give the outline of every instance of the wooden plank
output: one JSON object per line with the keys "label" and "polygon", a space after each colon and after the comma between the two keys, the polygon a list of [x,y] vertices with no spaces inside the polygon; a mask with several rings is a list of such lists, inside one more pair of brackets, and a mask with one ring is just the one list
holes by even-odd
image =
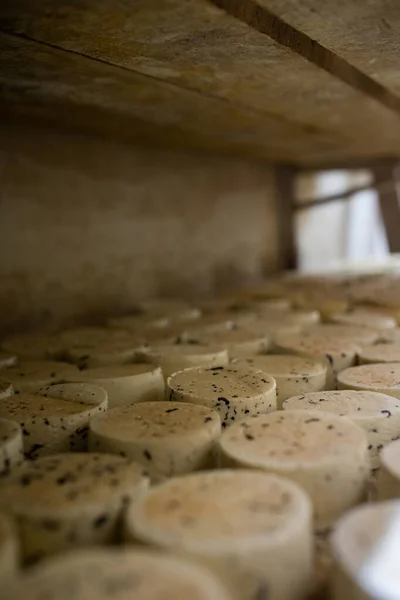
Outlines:
{"label": "wooden plank", "polygon": [[[154,85],[162,80],[180,89],[185,99],[190,93],[204,96],[197,114],[181,112],[175,122],[182,130],[194,128],[193,120],[199,121],[198,135],[215,136],[222,126],[204,113],[214,111],[215,102],[221,102],[225,130],[238,128],[234,114],[240,114],[242,126],[239,145],[253,148],[249,156],[269,157],[308,165],[333,161],[368,160],[372,158],[397,156],[400,152],[400,120],[395,112],[348,84],[337,79],[274,40],[203,0],[120,0],[117,4],[112,0],[82,0],[73,3],[59,0],[3,0],[0,9],[0,29],[37,40],[108,64],[135,75],[141,74],[152,78]],[[171,121],[166,112],[164,120]],[[161,120],[158,114],[155,125]]]}
{"label": "wooden plank", "polygon": [[399,183],[396,178],[396,167],[398,170],[398,164],[393,163],[376,167],[373,171],[375,180],[378,190],[380,208],[388,242],[389,248],[391,253],[400,253],[400,213],[399,194],[398,189]]}
{"label": "wooden plank", "polygon": [[281,165],[276,168],[275,174],[277,201],[278,254],[279,260],[279,269],[284,271],[289,270],[296,269],[298,263],[294,215],[295,201],[295,180],[296,170],[291,166],[285,165]]}

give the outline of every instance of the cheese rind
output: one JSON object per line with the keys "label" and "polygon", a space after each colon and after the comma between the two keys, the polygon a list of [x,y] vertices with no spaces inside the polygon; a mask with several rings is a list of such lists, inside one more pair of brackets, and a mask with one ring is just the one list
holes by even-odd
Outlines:
{"label": "cheese rind", "polygon": [[9,420],[0,418],[0,477],[9,474],[12,469],[20,465],[23,461],[23,442],[21,429],[16,422]]}
{"label": "cheese rind", "polygon": [[248,366],[244,367],[232,365],[227,367],[192,368],[176,373],[167,379],[167,392],[169,400],[203,405],[214,409],[219,413],[223,428],[246,415],[256,415],[276,410],[276,384],[274,379],[260,370]]}
{"label": "cheese rind", "polygon": [[220,346],[213,346],[197,344],[181,344],[151,346],[142,350],[138,355],[139,359],[161,367],[165,378],[180,370],[191,367],[201,366],[208,367],[223,366],[228,365],[229,360],[227,350]]}
{"label": "cheese rind", "polygon": [[107,392],[97,385],[68,383],[45,387],[40,390],[37,395],[23,393],[12,396],[0,402],[0,418],[10,419],[18,423],[22,428],[25,459],[34,459],[40,456],[62,452],[87,450],[88,428],[90,418],[107,410]]}
{"label": "cheese rind", "polygon": [[143,465],[153,481],[215,466],[215,446],[221,432],[220,418],[216,412],[206,407],[192,404],[168,402],[148,402],[109,410],[104,415],[91,419],[90,426],[89,447],[92,451],[109,452],[123,455]]}
{"label": "cheese rind", "polygon": [[17,523],[22,555],[25,562],[31,562],[43,556],[73,547],[107,543],[116,540],[118,521],[127,503],[147,488],[148,480],[143,474],[143,468],[135,463],[114,455],[83,453],[72,453],[43,457],[25,464],[0,483],[0,509],[11,515]]}
{"label": "cheese rind", "polygon": [[380,466],[380,453],[384,446],[400,436],[400,401],[393,397],[382,393],[366,391],[342,390],[338,391],[326,391],[319,393],[309,393],[289,398],[283,404],[283,410],[301,409],[321,411],[347,417],[365,430],[368,440],[368,446],[371,462],[371,466],[374,470]]}
{"label": "cheese rind", "polygon": [[221,465],[225,467],[248,468],[260,469],[287,477],[303,487],[309,494],[314,506],[316,526],[320,530],[330,526],[340,514],[364,498],[370,469],[366,433],[347,418],[315,411],[292,410],[290,411],[279,411],[238,422],[223,433],[219,443]]}
{"label": "cheese rind", "polygon": [[400,342],[396,343],[386,343],[363,346],[359,354],[359,364],[383,363],[400,362]]}
{"label": "cheese rind", "polygon": [[2,371],[2,375],[12,383],[15,392],[20,392],[35,393],[42,387],[62,383],[76,376],[79,372],[75,366],[65,363],[60,362],[42,361],[32,361],[22,362],[14,367],[8,368]]}
{"label": "cheese rind", "polygon": [[6,398],[12,395],[13,395],[14,391],[12,384],[12,383],[3,379],[0,379],[0,399]]}
{"label": "cheese rind", "polygon": [[379,363],[375,364],[367,364],[346,369],[338,375],[338,385],[339,389],[349,389],[371,391],[379,392],[393,396],[400,399],[400,363]]}
{"label": "cheese rind", "polygon": [[245,366],[248,365],[260,369],[274,378],[276,382],[277,403],[277,407],[281,409],[283,401],[295,394],[324,390],[326,386],[327,370],[327,366],[324,362],[309,358],[293,355],[284,355],[267,355],[233,360],[233,364]]}
{"label": "cheese rind", "polygon": [[378,497],[380,500],[395,499],[400,497],[400,439],[399,439],[389,444],[382,450],[381,457],[381,468],[378,477],[377,485]]}
{"label": "cheese rind", "polygon": [[119,365],[93,368],[82,371],[79,375],[79,381],[98,385],[104,388],[108,394],[108,407],[112,408],[147,401],[159,401],[164,400],[165,390],[165,383],[161,368],[150,364],[142,363],[133,363],[128,365]]}
{"label": "cheese rind", "polygon": [[154,487],[144,496],[132,504],[128,511],[126,521],[126,536],[129,540],[145,542],[193,559],[209,568],[229,587],[234,597],[246,600],[268,597],[272,600],[285,600],[303,598],[312,583],[313,565],[312,513],[309,498],[298,486],[285,479],[254,471],[242,471],[222,470],[187,475],[175,478]]}
{"label": "cheese rind", "polygon": [[0,513],[0,594],[3,599],[4,592],[5,594],[10,583],[14,577],[18,568],[18,560],[19,556],[18,545],[18,541],[14,525],[11,520],[6,514]]}

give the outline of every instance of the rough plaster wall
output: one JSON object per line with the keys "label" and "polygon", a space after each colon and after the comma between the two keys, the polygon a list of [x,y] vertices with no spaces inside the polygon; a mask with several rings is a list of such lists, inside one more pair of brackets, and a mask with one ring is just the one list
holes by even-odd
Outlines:
{"label": "rough plaster wall", "polygon": [[137,299],[158,294],[169,296],[178,293],[193,297],[256,277],[266,268],[274,269],[276,265],[275,215],[272,172],[268,167],[227,159],[199,157],[149,151],[84,137],[60,134],[46,130],[7,128],[0,134],[0,297],[1,329],[6,330],[49,322],[68,322],[91,315],[95,319],[106,313],[127,310]]}

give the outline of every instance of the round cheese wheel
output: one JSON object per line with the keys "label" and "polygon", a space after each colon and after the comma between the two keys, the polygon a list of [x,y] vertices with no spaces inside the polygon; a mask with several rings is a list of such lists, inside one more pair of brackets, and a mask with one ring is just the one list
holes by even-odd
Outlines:
{"label": "round cheese wheel", "polygon": [[12,515],[16,522],[24,561],[30,563],[46,555],[77,546],[87,546],[115,541],[118,533],[117,526],[123,510],[131,500],[147,488],[148,480],[143,473],[143,467],[124,458],[112,455],[89,453],[70,453],[44,457],[26,463],[5,479],[0,482],[0,509]]}
{"label": "round cheese wheel", "polygon": [[112,409],[103,415],[92,419],[90,423],[90,442],[89,446],[92,451],[110,452],[123,455],[144,465],[153,481],[214,466],[215,462],[215,447],[221,431],[221,423],[217,412],[206,407],[193,404],[168,402],[146,402],[134,405]]}
{"label": "round cheese wheel", "polygon": [[223,347],[198,344],[182,343],[177,344],[162,345],[145,348],[139,354],[139,358],[145,361],[161,367],[165,378],[176,372],[189,367],[198,366],[214,367],[215,366],[225,366],[229,362],[227,350]]}
{"label": "round cheese wheel", "polygon": [[9,367],[15,366],[17,363],[17,356],[14,354],[4,351],[0,351],[0,368]]}
{"label": "round cheese wheel", "polygon": [[230,358],[243,357],[266,353],[271,345],[271,337],[258,326],[251,327],[247,325],[245,326],[236,326],[232,328],[225,328],[197,330],[197,332],[191,331],[187,334],[189,341],[197,341],[206,345],[213,345],[218,346],[227,350]]}
{"label": "round cheese wheel", "polygon": [[150,364],[140,363],[134,363],[127,365],[119,365],[93,368],[82,371],[79,375],[79,380],[84,382],[97,384],[104,388],[108,394],[108,404],[110,408],[146,401],[159,401],[164,399],[165,391],[165,383],[161,368]]}
{"label": "round cheese wheel", "polygon": [[16,366],[3,370],[2,374],[11,382],[16,393],[23,392],[35,393],[42,387],[49,385],[61,383],[76,376],[80,371],[74,366],[66,363],[45,361],[30,361],[22,362]]}
{"label": "round cheese wheel", "polygon": [[39,333],[15,334],[3,340],[1,347],[6,351],[17,356],[20,359],[25,361],[40,360],[62,359],[64,354],[65,349],[58,335]]}
{"label": "round cheese wheel", "polygon": [[96,548],[89,550],[78,550],[47,560],[29,572],[24,578],[8,587],[4,600],[66,600],[141,600],[229,600],[228,593],[213,574],[200,566],[181,558],[171,556],[151,550],[139,549]]}
{"label": "round cheese wheel", "polygon": [[68,347],[66,354],[67,359],[81,369],[86,369],[104,366],[121,365],[131,363],[135,361],[139,350],[143,343],[143,339],[139,340],[132,337],[128,339],[122,339],[92,342],[93,343],[76,344]]}
{"label": "round cheese wheel", "polygon": [[375,392],[341,390],[339,391],[327,391],[320,393],[309,393],[289,398],[283,404],[283,410],[304,409],[322,411],[348,417],[358,425],[365,430],[367,437],[372,469],[377,469],[380,465],[379,455],[384,446],[400,436],[400,401],[388,395]]}
{"label": "round cheese wheel", "polygon": [[326,386],[327,371],[327,367],[326,363],[315,359],[293,355],[285,355],[267,355],[240,359],[236,359],[232,362],[237,365],[246,366],[246,364],[261,370],[271,375],[276,380],[277,407],[281,409],[283,401],[297,393],[303,393],[324,390]]}
{"label": "round cheese wheel", "polygon": [[23,442],[21,429],[16,422],[5,419],[0,419],[0,478],[5,475],[8,475],[13,468],[20,465],[23,461]]}
{"label": "round cheese wheel", "polygon": [[378,496],[381,500],[400,498],[400,439],[399,439],[387,445],[381,452],[381,468],[378,477],[377,488],[378,492]]}
{"label": "round cheese wheel", "polygon": [[99,386],[84,384],[78,384],[68,383],[45,387],[40,390],[39,395],[23,393],[4,399],[0,402],[0,418],[10,419],[18,423],[22,428],[25,459],[34,459],[40,456],[58,452],[87,450],[89,419],[98,414],[107,411],[107,392]]}
{"label": "round cheese wheel", "polygon": [[0,399],[6,398],[12,395],[13,395],[14,391],[13,387],[11,383],[11,382],[1,379],[0,380]]}
{"label": "round cheese wheel", "polygon": [[315,411],[293,410],[291,411],[280,411],[250,419],[245,419],[232,426],[222,434],[219,444],[221,465],[225,467],[251,467],[286,476],[302,486],[309,494],[314,506],[316,527],[321,530],[330,526],[340,514],[364,498],[369,474],[370,466],[367,448],[368,444],[365,432],[347,418]]}
{"label": "round cheese wheel", "polygon": [[380,334],[377,330],[364,327],[332,323],[327,323],[323,324],[318,324],[310,327],[308,331],[309,335],[315,334],[324,336],[327,338],[337,338],[339,341],[346,340],[351,343],[364,345],[377,342],[380,338]]}
{"label": "round cheese wheel", "polygon": [[332,578],[332,592],[331,596],[333,600],[374,600],[393,599],[397,597],[400,586],[400,580],[398,554],[398,542],[400,515],[400,501],[389,501],[360,506],[354,509],[339,520],[331,537],[331,546],[334,563]]}
{"label": "round cheese wheel", "polygon": [[400,362],[400,343],[383,343],[379,344],[363,346],[359,354],[359,364],[383,363]]}
{"label": "round cheese wheel", "polygon": [[377,364],[367,364],[346,369],[338,375],[338,385],[339,389],[349,389],[381,392],[395,397],[400,399],[400,363],[379,363]]}
{"label": "round cheese wheel", "polygon": [[399,344],[400,342],[400,327],[396,327],[395,329],[388,329],[384,331],[381,332],[380,339],[383,342],[395,343]]}
{"label": "round cheese wheel", "polygon": [[247,366],[237,366],[233,365],[228,367],[192,368],[176,373],[169,378],[167,384],[169,400],[193,403],[213,408],[219,413],[223,428],[246,415],[252,416],[276,410],[276,385],[274,379],[260,370]]}
{"label": "round cheese wheel", "polygon": [[[10,518],[4,514],[0,514],[0,594],[2,598],[7,591],[11,581],[17,573],[19,557],[18,541],[14,526]],[[20,596],[20,598],[24,598],[24,596]]]}
{"label": "round cheese wheel", "polygon": [[388,316],[373,314],[375,313],[359,310],[355,310],[350,312],[333,314],[331,318],[332,322],[340,323],[346,325],[353,325],[368,328],[375,329],[379,331],[396,328],[396,320]]}
{"label": "round cheese wheel", "polygon": [[126,516],[126,537],[133,541],[145,542],[194,559],[205,565],[219,577],[233,593],[234,597],[249,600],[257,598],[270,598],[274,600],[293,600],[304,597],[311,584],[313,567],[312,510],[308,497],[300,488],[288,480],[259,472],[222,470],[181,476],[158,485],[131,505]]}

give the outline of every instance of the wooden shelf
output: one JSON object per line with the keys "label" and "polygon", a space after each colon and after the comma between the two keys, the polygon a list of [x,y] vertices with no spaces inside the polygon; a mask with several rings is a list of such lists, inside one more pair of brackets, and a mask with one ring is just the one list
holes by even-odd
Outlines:
{"label": "wooden shelf", "polygon": [[[380,9],[380,0],[370,2],[364,12],[365,0],[339,1],[339,5],[308,0],[304,3],[293,0],[217,0],[213,3],[206,0],[83,0],[71,3],[66,0],[4,0],[0,8],[0,109],[5,117],[40,121],[62,128],[151,145],[277,161],[307,166],[368,161],[396,157],[400,154],[400,88],[394,72],[395,33],[385,22],[384,8]],[[386,11],[395,10],[395,0],[385,0]],[[385,54],[380,35],[371,35],[383,31],[388,48]],[[310,38],[318,38],[317,47]]]}

